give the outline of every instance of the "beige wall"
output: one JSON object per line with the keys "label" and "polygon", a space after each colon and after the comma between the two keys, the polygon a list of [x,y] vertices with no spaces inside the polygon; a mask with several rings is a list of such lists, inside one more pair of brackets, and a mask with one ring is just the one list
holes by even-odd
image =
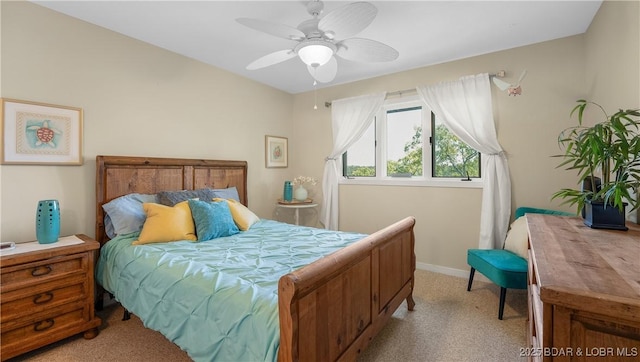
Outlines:
{"label": "beige wall", "polygon": [[34,219],[37,200],[54,198],[61,202],[61,234],[82,233],[94,236],[95,155],[101,154],[248,160],[249,166],[249,204],[261,217],[272,217],[273,202],[281,191],[282,180],[289,178],[290,169],[265,169],[264,164],[264,135],[269,134],[291,137],[292,96],[230,73],[26,2],[10,2],[2,1],[2,97],[79,107],[84,109],[84,166],[63,166],[3,165],[1,175],[1,239],[20,241],[35,239]]}
{"label": "beige wall", "polygon": [[[85,113],[85,165],[80,167],[32,166],[0,166],[1,240],[27,240],[35,238],[33,222],[37,199],[59,198],[63,209],[63,233],[94,233],[94,189],[95,155],[104,154],[240,159],[249,160],[249,205],[262,217],[273,217],[273,202],[281,193],[282,181],[297,175],[322,176],[323,160],[331,148],[330,110],[322,105],[326,101],[375,92],[400,90],[457,78],[464,75],[507,70],[508,80],[515,80],[523,69],[528,69],[521,97],[509,97],[493,88],[495,117],[500,141],[509,158],[513,189],[513,204],[570,210],[549,198],[559,188],[575,186],[574,174],[554,168],[558,162],[550,156],[559,152],[555,139],[560,131],[572,123],[568,114],[577,99],[587,97],[617,107],[639,107],[638,70],[639,39],[638,28],[638,3],[604,3],[588,33],[581,35],[347,84],[296,95],[287,94],[203,64],[28,3],[1,2],[2,57],[0,95],[6,97],[82,107]],[[416,250],[419,266],[461,275],[466,273],[466,249],[477,247],[482,189],[476,189],[341,185],[340,225],[343,230],[370,232],[410,214],[416,216]],[[286,169],[264,169],[264,134],[290,137],[290,167]],[[614,58],[602,52],[610,47],[623,55]],[[317,95],[318,110],[312,110]],[[617,22],[620,17],[633,21]]]}
{"label": "beige wall", "polygon": [[[0,241],[5,241],[2,237],[2,224],[1,219],[2,221],[2,209],[1,205],[2,201],[2,178],[3,180],[2,173],[2,167],[0,164]],[[2,73],[1,71],[2,67],[2,27],[0,23],[0,95],[1,97]],[[0,4],[0,22],[2,18],[2,7]]]}
{"label": "beige wall", "polygon": [[[518,97],[510,96],[492,87],[499,140],[508,155],[513,186],[513,205],[563,208],[550,201],[550,195],[562,185],[571,185],[571,175],[554,168],[558,161],[549,157],[557,152],[556,138],[558,133],[568,125],[568,113],[574,100],[583,97],[584,51],[584,37],[576,36],[535,45],[418,69],[402,73],[325,89],[318,91],[318,99],[329,100],[382,91],[395,91],[457,78],[465,75],[506,70],[510,80],[516,79],[524,68],[529,72],[523,83],[523,95]],[[465,188],[370,186],[342,185],[340,189],[340,229],[369,232],[408,215],[416,216],[416,247],[417,261],[426,267],[441,266],[458,270],[466,269],[466,249],[476,247],[478,243],[482,190]],[[323,108],[315,112],[310,111],[314,97],[313,92],[296,96],[294,114],[294,138],[301,145],[295,148],[305,162],[306,174],[322,175],[323,158],[331,151],[330,110]]]}
{"label": "beige wall", "polygon": [[620,108],[638,108],[640,104],[640,24],[640,1],[612,1],[606,0],[596,15],[586,34],[586,70],[585,77],[587,94],[588,98],[600,104],[607,110],[613,113]]}
{"label": "beige wall", "polygon": [[[396,91],[458,78],[465,75],[506,70],[508,80],[516,80],[523,68],[528,70],[522,96],[510,97],[493,87],[494,111],[500,143],[508,155],[512,184],[512,207],[529,206],[576,211],[549,199],[555,191],[565,187],[577,187],[574,174],[555,168],[559,161],[551,156],[560,152],[557,143],[558,132],[572,124],[569,114],[577,99],[602,97],[618,106],[639,107],[638,72],[639,36],[637,3],[607,3],[599,13],[593,26],[586,35],[580,35],[405,72],[319,90],[317,94],[319,104],[332,100],[382,91]],[[416,216],[416,253],[419,266],[460,275],[466,275],[466,249],[477,247],[480,218],[481,189],[341,185],[340,190],[340,229],[370,232],[408,215]],[[305,164],[294,164],[295,169],[307,175],[322,175],[324,160],[332,148],[330,110],[322,107],[312,112],[315,95],[310,92],[294,97],[294,138],[297,152]],[[605,46],[617,49],[625,59],[613,58],[600,52]],[[615,77],[603,80],[610,68],[616,73]],[[617,22],[621,16],[631,22]]]}

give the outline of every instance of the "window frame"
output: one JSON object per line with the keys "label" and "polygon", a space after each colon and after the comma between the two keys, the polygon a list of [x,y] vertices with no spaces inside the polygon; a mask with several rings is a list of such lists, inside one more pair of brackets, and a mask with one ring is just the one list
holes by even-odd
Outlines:
{"label": "window frame", "polygon": [[[406,186],[444,187],[461,188],[482,188],[483,182],[482,168],[480,171],[480,178],[473,178],[469,181],[458,178],[433,177],[433,151],[435,147],[430,141],[433,137],[432,122],[432,112],[417,95],[412,97],[404,97],[386,100],[380,110],[375,116],[373,125],[375,132],[375,158],[376,176],[358,177],[348,177],[344,176],[347,166],[344,159],[349,157],[344,154],[337,160],[339,163],[338,167],[341,171],[342,176],[339,180],[339,184],[354,185],[373,185]],[[422,107],[422,139],[423,165],[422,176],[402,177],[387,176],[387,131],[386,126],[387,122],[386,115],[388,110],[409,109],[417,106]],[[483,159],[480,158],[480,165]]]}
{"label": "window frame", "polygon": [[[436,145],[434,141],[436,137],[435,133],[436,123],[436,117],[432,110],[431,113],[431,117],[430,130],[431,134],[429,140],[431,150],[430,154],[431,156],[431,174],[432,178],[437,179],[449,179],[453,180],[458,178],[445,177],[437,176],[434,175],[436,170],[433,166],[435,162],[436,157],[435,152]],[[470,178],[468,175],[466,179],[460,179],[460,181],[465,182],[469,182],[475,180],[482,180],[482,155],[479,151],[475,151],[479,153],[478,165],[479,177]]]}

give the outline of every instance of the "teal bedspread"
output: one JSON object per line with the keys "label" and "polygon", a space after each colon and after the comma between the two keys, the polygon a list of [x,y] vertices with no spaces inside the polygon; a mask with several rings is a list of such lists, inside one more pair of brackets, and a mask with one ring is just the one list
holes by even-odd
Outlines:
{"label": "teal bedspread", "polygon": [[183,241],[132,246],[132,242],[137,239],[138,233],[126,234],[115,238],[102,247],[96,270],[96,280],[128,310],[139,317],[147,327],[159,331],[184,350],[196,361],[276,361],[279,344],[279,326],[277,296],[277,285],[280,277],[364,237],[364,234],[339,232],[286,224],[270,220],[261,220],[247,231],[231,236],[200,242]]}

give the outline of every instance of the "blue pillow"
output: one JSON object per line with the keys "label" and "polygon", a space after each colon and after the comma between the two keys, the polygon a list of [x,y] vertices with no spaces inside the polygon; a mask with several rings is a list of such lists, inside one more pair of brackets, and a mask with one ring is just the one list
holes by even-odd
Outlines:
{"label": "blue pillow", "polygon": [[198,241],[209,240],[221,237],[230,236],[240,232],[234,221],[228,205],[226,201],[220,202],[214,202],[189,199],[188,201],[189,205],[195,225],[197,238]]}
{"label": "blue pillow", "polygon": [[234,186],[235,187],[231,187],[224,189],[213,189],[214,197],[214,198],[231,199],[235,200],[240,202],[240,198],[236,187]]}
{"label": "blue pillow", "polygon": [[146,219],[146,215],[142,207],[142,203],[158,203],[157,195],[153,194],[143,194],[134,193],[125,195],[112,200],[101,207],[106,212],[105,223],[105,231],[109,238],[113,238],[117,235],[140,231]]}
{"label": "blue pillow", "polygon": [[104,218],[105,234],[111,239],[118,235],[115,233],[115,229],[112,221],[108,214],[105,213]]}

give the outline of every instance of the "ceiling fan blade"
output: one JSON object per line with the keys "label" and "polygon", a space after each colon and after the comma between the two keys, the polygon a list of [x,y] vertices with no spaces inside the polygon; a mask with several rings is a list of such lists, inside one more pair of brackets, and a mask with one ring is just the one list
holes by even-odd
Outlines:
{"label": "ceiling fan blade", "polygon": [[327,83],[332,81],[335,77],[337,73],[337,61],[335,57],[332,57],[327,63],[321,66],[317,67],[307,66],[309,72],[316,81],[323,83]]}
{"label": "ceiling fan blade", "polygon": [[255,30],[279,37],[291,40],[300,40],[305,38],[305,34],[301,31],[295,28],[280,24],[258,19],[246,18],[238,18],[235,20],[239,23]]}
{"label": "ceiling fan blade", "polygon": [[527,73],[527,70],[525,69],[520,76],[519,80],[518,80],[517,84],[520,85],[522,81],[525,77]]}
{"label": "ceiling fan blade", "polygon": [[318,24],[318,29],[322,30],[330,39],[344,39],[352,36],[362,31],[373,21],[377,14],[377,9],[373,4],[365,2],[356,2],[341,7],[331,11],[321,18]]}
{"label": "ceiling fan blade", "polygon": [[361,62],[381,62],[392,61],[398,58],[399,54],[397,50],[385,44],[374,40],[361,38],[350,38],[342,41],[337,44],[337,49],[336,54],[344,59]]}
{"label": "ceiling fan blade", "polygon": [[266,55],[256,60],[248,65],[246,69],[250,70],[254,70],[262,68],[276,64],[290,59],[297,56],[293,50],[288,49],[282,50],[272,53]]}
{"label": "ceiling fan blade", "polygon": [[495,76],[492,77],[494,83],[497,87],[503,91],[511,87],[511,84],[499,79]]}

